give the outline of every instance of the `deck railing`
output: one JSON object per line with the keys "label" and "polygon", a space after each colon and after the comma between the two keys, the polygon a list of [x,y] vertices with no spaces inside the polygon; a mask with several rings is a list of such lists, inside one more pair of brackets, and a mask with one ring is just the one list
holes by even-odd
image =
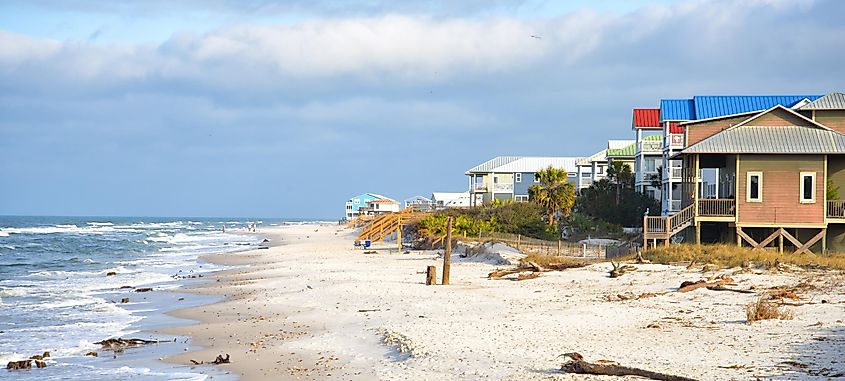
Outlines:
{"label": "deck railing", "polygon": [[674,231],[683,225],[691,221],[694,217],[694,208],[690,205],[669,217],[669,222],[670,232]]}
{"label": "deck railing", "polygon": [[834,218],[845,218],[845,201],[841,200],[829,200],[827,203],[827,217]]}
{"label": "deck railing", "polygon": [[698,216],[719,217],[730,217],[735,215],[735,199],[700,199],[698,202]]}
{"label": "deck railing", "polygon": [[654,233],[663,234],[667,233],[666,224],[667,218],[660,216],[647,216],[645,219],[645,233]]}
{"label": "deck railing", "polygon": [[513,190],[513,184],[501,183],[502,184],[498,183],[494,184],[493,189],[496,192],[512,192]]}

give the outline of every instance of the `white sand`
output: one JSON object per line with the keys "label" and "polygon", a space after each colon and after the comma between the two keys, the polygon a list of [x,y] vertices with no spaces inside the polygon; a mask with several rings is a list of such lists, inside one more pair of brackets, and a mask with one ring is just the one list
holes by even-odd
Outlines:
{"label": "white sand", "polygon": [[[636,265],[639,269],[614,280],[608,277],[609,264],[545,273],[540,278],[518,282],[486,279],[486,274],[500,267],[486,260],[476,261],[453,257],[451,286],[424,286],[425,267],[437,264],[439,279],[442,260],[433,252],[395,253],[366,255],[352,247],[354,232],[335,226],[293,226],[263,230],[283,245],[251,253],[228,255],[229,260],[253,264],[249,268],[220,275],[221,282],[211,283],[200,291],[237,296],[237,307],[197,310],[188,316],[207,322],[187,330],[210,349],[170,360],[178,362],[225,351],[233,353],[233,370],[244,374],[244,379],[278,379],[291,375],[305,379],[465,380],[620,380],[624,378],[560,374],[563,353],[580,352],[588,361],[613,360],[622,364],[704,380],[785,379],[824,380],[837,373],[845,375],[845,277],[840,273],[788,272],[759,274],[727,271],[740,288],[793,285],[810,278],[819,289],[802,294],[804,306],[792,307],[796,319],[746,323],[744,307],[757,296],[701,289],[686,293],[673,292],[650,298],[622,301],[617,297],[674,291],[682,281],[712,276],[678,266]],[[261,331],[304,324],[306,333],[273,338]],[[224,324],[231,339],[209,341],[208,321]],[[258,348],[244,344],[263,337]],[[260,326],[240,314],[261,320]],[[222,309],[235,310],[227,315],[219,315]],[[787,364],[791,360],[807,368]],[[252,359],[244,364],[244,355]]]}

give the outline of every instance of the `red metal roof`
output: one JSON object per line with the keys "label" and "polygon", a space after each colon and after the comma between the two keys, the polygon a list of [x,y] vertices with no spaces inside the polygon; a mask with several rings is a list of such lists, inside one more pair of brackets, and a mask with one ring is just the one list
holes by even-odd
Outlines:
{"label": "red metal roof", "polygon": [[660,108],[653,108],[638,108],[633,110],[633,128],[660,128],[661,126],[659,122],[660,118]]}
{"label": "red metal roof", "polygon": [[681,122],[669,122],[669,130],[670,134],[683,134],[684,132],[684,128],[678,124]]}

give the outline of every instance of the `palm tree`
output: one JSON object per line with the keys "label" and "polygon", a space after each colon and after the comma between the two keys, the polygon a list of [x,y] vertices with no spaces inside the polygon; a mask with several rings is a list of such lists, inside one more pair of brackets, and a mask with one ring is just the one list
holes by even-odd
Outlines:
{"label": "palm tree", "polygon": [[554,224],[559,215],[565,218],[569,217],[575,202],[575,185],[567,181],[568,174],[566,170],[550,166],[547,168],[539,171],[535,174],[540,184],[538,185],[532,185],[529,189],[529,199],[540,206],[545,209],[548,222],[550,226]]}

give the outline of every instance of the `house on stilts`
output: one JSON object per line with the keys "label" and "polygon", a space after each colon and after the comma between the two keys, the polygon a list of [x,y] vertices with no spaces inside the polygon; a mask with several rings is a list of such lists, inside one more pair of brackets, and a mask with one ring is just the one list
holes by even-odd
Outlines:
{"label": "house on stilts", "polygon": [[821,253],[845,250],[845,197],[839,192],[845,193],[845,94],[834,93],[815,99],[809,99],[793,106],[776,105],[767,109],[681,122],[678,126],[683,135],[683,147],[666,159],[681,162],[678,184],[680,198],[678,211],[670,215],[644,217],[644,247],[680,241],[702,243],[734,242],[740,246],[798,253]]}

